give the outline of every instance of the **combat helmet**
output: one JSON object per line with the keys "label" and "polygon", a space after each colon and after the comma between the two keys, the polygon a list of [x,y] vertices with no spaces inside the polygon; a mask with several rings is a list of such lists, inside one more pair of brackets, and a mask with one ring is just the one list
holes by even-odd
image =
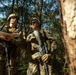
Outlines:
{"label": "combat helmet", "polygon": [[14,17],[18,19],[18,15],[13,13],[14,14],[10,14],[7,19],[7,21],[10,21],[11,18]]}
{"label": "combat helmet", "polygon": [[32,24],[32,22],[38,22],[41,28],[41,24],[40,21],[36,18],[35,17],[30,20],[30,24]]}

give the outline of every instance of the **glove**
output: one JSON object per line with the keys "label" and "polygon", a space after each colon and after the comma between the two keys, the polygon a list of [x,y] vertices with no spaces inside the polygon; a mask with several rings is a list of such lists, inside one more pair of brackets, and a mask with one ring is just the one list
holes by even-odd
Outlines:
{"label": "glove", "polygon": [[38,59],[42,56],[41,55],[40,52],[37,52],[32,55],[32,59],[35,59],[33,60]]}
{"label": "glove", "polygon": [[48,61],[51,56],[51,54],[44,54],[41,58],[43,62],[48,62]]}

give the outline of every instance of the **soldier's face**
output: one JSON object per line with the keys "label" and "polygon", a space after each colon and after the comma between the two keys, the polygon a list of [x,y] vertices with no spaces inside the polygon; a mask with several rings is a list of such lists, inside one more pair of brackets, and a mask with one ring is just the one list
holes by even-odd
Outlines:
{"label": "soldier's face", "polygon": [[39,28],[39,23],[35,21],[34,20],[31,24],[31,28],[34,30],[38,30]]}
{"label": "soldier's face", "polygon": [[13,24],[17,24],[17,18],[13,17],[10,19],[10,23]]}

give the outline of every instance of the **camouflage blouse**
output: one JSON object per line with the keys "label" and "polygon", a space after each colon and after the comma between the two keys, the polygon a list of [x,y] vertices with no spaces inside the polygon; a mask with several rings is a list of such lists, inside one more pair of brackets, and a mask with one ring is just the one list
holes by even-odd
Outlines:
{"label": "camouflage blouse", "polygon": [[[48,53],[53,53],[55,49],[56,51],[57,47],[56,40],[52,37],[51,36],[46,34],[47,33],[43,31],[45,30],[40,30],[40,34],[41,42],[44,43],[45,42],[47,46],[48,50]],[[37,40],[34,34],[35,33],[32,33],[28,35],[27,38],[27,50],[29,54],[29,59],[31,56],[32,55],[37,52],[39,51],[34,48],[34,47],[38,45],[39,45]]]}

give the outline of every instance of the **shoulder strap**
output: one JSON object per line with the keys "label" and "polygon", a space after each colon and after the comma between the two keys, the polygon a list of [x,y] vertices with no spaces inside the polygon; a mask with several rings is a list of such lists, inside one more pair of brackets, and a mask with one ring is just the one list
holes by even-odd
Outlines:
{"label": "shoulder strap", "polygon": [[37,40],[39,45],[42,46],[42,42],[40,36],[40,32],[38,31],[34,31],[33,34],[35,35],[36,39]]}

